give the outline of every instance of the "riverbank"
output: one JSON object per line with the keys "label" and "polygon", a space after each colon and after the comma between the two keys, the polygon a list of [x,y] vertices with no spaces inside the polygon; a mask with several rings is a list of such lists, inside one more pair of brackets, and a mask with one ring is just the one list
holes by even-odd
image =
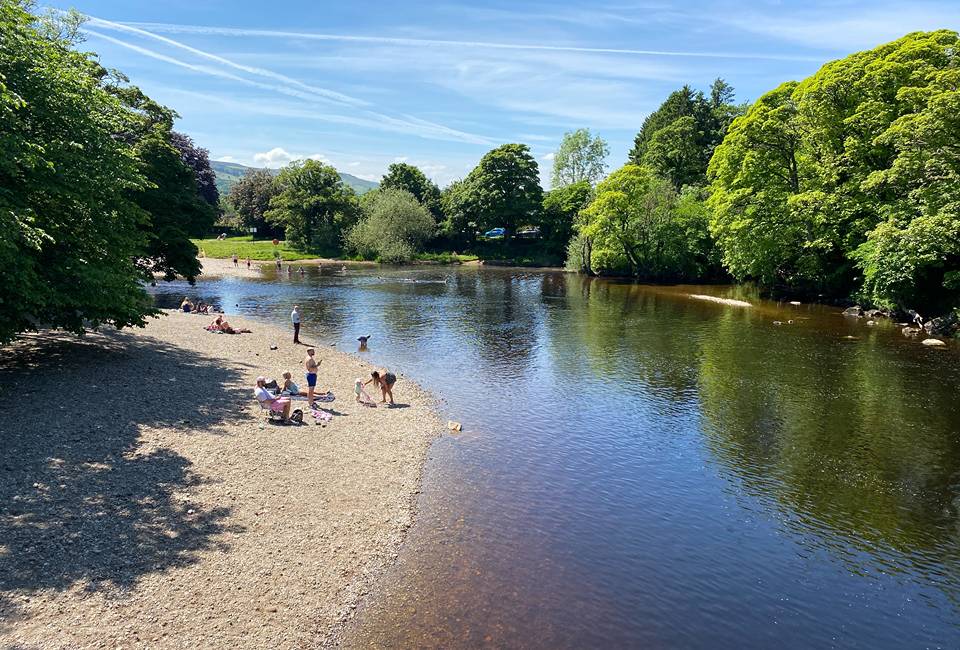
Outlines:
{"label": "riverbank", "polygon": [[353,402],[352,381],[372,369],[355,357],[319,346],[321,388],[333,388],[332,421],[323,427],[309,422],[299,427],[266,423],[251,395],[255,376],[297,371],[306,347],[292,345],[288,331],[230,316],[231,325],[253,329],[253,333],[233,336],[205,332],[207,318],[169,311],[142,330],[106,331],[79,338],[57,333],[24,336],[6,349],[0,370],[0,443],[4,450],[0,478],[0,647],[295,647],[318,644],[350,616],[381,570],[392,561],[411,522],[428,445],[441,428],[430,395],[400,376],[394,393],[401,408],[366,408]]}

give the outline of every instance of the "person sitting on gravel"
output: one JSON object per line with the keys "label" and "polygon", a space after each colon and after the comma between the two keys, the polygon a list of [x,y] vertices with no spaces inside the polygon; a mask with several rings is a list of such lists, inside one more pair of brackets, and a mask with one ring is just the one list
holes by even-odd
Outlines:
{"label": "person sitting on gravel", "polygon": [[272,394],[266,386],[266,378],[260,375],[256,380],[256,386],[254,390],[254,395],[257,400],[264,408],[268,408],[274,412],[282,413],[284,422],[290,422],[291,409],[292,403],[288,397],[279,397]]}
{"label": "person sitting on gravel", "polygon": [[189,313],[193,311],[193,305],[188,298],[189,297],[184,297],[184,298],[180,305],[180,309],[185,313]]}
{"label": "person sitting on gravel", "polygon": [[284,380],[281,393],[285,395],[304,396],[308,396],[308,392],[300,389],[296,383],[292,381],[292,374],[289,372],[284,372],[282,376]]}

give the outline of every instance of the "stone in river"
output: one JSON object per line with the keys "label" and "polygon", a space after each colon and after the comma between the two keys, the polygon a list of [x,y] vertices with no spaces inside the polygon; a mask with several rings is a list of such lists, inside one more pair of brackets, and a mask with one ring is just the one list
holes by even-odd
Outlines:
{"label": "stone in river", "polygon": [[923,340],[922,343],[923,345],[935,347],[942,347],[946,346],[946,343],[938,339],[929,338]]}

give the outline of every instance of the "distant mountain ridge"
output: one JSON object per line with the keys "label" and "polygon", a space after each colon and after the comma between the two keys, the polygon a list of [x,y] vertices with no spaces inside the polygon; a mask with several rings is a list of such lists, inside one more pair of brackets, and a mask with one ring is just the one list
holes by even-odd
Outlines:
{"label": "distant mountain ridge", "polygon": [[[221,196],[225,196],[233,185],[249,171],[257,168],[251,167],[237,163],[213,160],[209,163],[216,175],[216,184]],[[380,187],[378,183],[366,180],[338,170],[339,175],[344,183],[354,189],[358,195]],[[268,169],[272,174],[276,174],[278,170]]]}

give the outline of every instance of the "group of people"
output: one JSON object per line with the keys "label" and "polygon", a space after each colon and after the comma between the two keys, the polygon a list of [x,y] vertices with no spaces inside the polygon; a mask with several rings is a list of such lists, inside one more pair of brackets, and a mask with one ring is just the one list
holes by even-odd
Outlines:
{"label": "group of people", "polygon": [[180,305],[180,310],[186,313],[209,314],[211,306],[199,300],[196,304],[190,301],[188,297],[184,297]]}
{"label": "group of people", "polygon": [[[239,258],[237,253],[232,254],[232,261],[235,268],[239,268]],[[246,266],[249,271],[251,268],[251,260],[248,256],[246,259]]]}
{"label": "group of people", "polygon": [[252,331],[246,328],[234,328],[226,321],[222,315],[219,315],[211,324],[205,327],[206,330],[210,332],[217,332],[229,334],[234,334],[251,333]]}
{"label": "group of people", "polygon": [[[291,372],[283,372],[283,383],[261,376],[257,377],[253,395],[263,407],[282,415],[284,422],[290,422],[292,415],[292,403],[295,398],[305,397],[311,411],[319,411],[316,401],[332,401],[332,391],[317,393],[318,373],[321,361],[316,358],[316,350],[311,347],[306,349],[306,355],[303,361],[303,368],[307,389],[303,390],[293,381]],[[396,382],[396,375],[388,371],[373,371],[367,381],[358,378],[355,382],[355,401],[372,406],[376,405],[364,388],[372,384],[374,389],[380,391],[382,396],[381,403],[394,404],[393,388]],[[300,344],[300,332],[302,315],[299,306],[295,305],[291,313],[291,321],[293,325],[293,343]],[[364,345],[369,336],[361,337]]]}

